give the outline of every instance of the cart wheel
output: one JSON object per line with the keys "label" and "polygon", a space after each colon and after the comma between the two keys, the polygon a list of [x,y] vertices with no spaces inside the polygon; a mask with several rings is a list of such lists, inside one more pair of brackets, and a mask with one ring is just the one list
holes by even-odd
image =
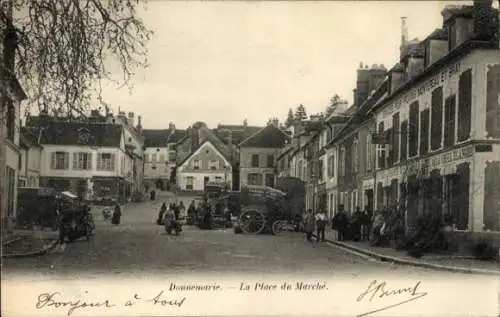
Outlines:
{"label": "cart wheel", "polygon": [[283,233],[283,225],[282,221],[278,220],[272,224],[272,233],[275,235],[279,235],[282,231]]}
{"label": "cart wheel", "polygon": [[250,210],[243,212],[240,216],[240,220],[241,228],[244,233],[251,234],[259,234],[265,228],[266,222],[265,216],[262,212],[255,210]]}

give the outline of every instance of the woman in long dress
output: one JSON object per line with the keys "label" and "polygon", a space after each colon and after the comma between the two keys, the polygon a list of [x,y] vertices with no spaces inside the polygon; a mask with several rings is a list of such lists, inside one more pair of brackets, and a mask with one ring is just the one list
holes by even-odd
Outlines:
{"label": "woman in long dress", "polygon": [[119,204],[116,204],[115,207],[112,217],[112,221],[111,219],[112,224],[116,225],[120,224],[121,216],[122,215],[121,208]]}

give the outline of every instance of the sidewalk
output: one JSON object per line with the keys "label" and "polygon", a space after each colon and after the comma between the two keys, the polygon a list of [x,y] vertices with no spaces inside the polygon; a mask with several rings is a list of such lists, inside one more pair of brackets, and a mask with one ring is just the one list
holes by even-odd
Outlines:
{"label": "sidewalk", "polygon": [[58,231],[36,230],[14,230],[13,232],[2,238],[2,257],[7,258],[17,257],[34,256],[43,254],[55,247],[57,243],[58,235]]}
{"label": "sidewalk", "polygon": [[424,267],[433,269],[459,272],[466,273],[496,275],[500,275],[500,264],[497,262],[483,261],[477,260],[472,257],[452,255],[445,255],[427,254],[418,259],[408,255],[406,251],[400,251],[390,247],[371,247],[367,242],[344,241],[338,241],[336,232],[330,229],[325,234],[326,240],[331,243],[344,248],[376,259],[382,261],[387,261],[401,264]]}

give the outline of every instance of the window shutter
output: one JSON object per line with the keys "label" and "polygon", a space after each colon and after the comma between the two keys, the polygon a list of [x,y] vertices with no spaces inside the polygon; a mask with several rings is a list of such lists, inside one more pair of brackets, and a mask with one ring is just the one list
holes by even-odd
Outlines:
{"label": "window shutter", "polygon": [[64,165],[65,169],[69,169],[69,163],[70,159],[69,152],[65,152],[64,155]]}
{"label": "window shutter", "polygon": [[73,153],[73,169],[77,169],[79,167],[78,164],[78,153]]}
{"label": "window shutter", "polygon": [[51,168],[54,169],[56,168],[56,152],[52,152],[51,155]]}
{"label": "window shutter", "polygon": [[89,153],[87,154],[88,156],[88,163],[87,168],[88,170],[92,170],[92,165],[93,153]]}

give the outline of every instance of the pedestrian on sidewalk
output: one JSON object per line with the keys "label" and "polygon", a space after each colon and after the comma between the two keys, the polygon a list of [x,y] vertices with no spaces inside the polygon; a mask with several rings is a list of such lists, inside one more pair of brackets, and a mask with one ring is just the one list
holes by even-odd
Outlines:
{"label": "pedestrian on sidewalk", "polygon": [[324,242],[325,240],[325,229],[327,221],[326,215],[323,210],[319,210],[317,214],[316,215],[316,229],[317,233],[316,238],[317,238],[317,242]]}
{"label": "pedestrian on sidewalk", "polygon": [[370,209],[367,206],[364,211],[362,216],[361,227],[362,235],[361,237],[362,241],[369,241],[370,239],[371,223],[373,214]]}
{"label": "pedestrian on sidewalk", "polygon": [[356,206],[356,210],[353,216],[352,223],[353,231],[352,229],[353,237],[354,241],[358,241],[362,239],[362,228],[363,214],[358,206],[357,208]]}
{"label": "pedestrian on sidewalk", "polygon": [[332,229],[337,231],[338,235],[337,240],[341,241],[345,240],[345,236],[348,224],[348,218],[344,210],[344,205],[340,204],[342,205],[339,205],[339,212],[336,214],[332,220]]}
{"label": "pedestrian on sidewalk", "polygon": [[312,209],[308,209],[304,218],[304,230],[306,234],[306,237],[307,241],[311,241],[312,239],[312,235],[314,230],[315,224],[315,220],[314,216],[312,212]]}

